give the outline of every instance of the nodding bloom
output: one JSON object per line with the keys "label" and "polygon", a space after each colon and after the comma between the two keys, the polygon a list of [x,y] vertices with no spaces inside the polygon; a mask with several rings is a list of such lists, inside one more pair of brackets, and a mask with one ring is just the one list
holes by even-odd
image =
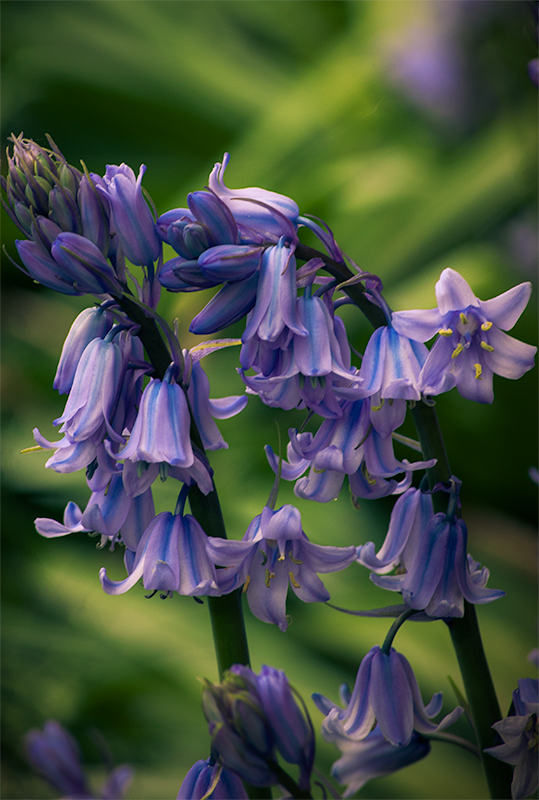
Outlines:
{"label": "nodding bloom", "polygon": [[175,366],[171,365],[167,370],[163,380],[152,378],[143,392],[138,413],[127,446],[117,454],[117,458],[139,462],[156,463],[166,463],[172,466],[187,468],[193,466],[194,458],[190,437],[191,418],[184,390],[174,379]]}
{"label": "nodding bloom", "polygon": [[317,693],[313,695],[314,703],[326,716],[322,724],[322,734],[330,741],[346,738],[358,742],[366,739],[376,721],[383,737],[393,745],[400,747],[410,745],[414,731],[425,734],[432,733],[446,728],[459,718],[463,711],[462,707],[457,707],[437,724],[430,721],[442,710],[442,692],[434,694],[428,706],[424,706],[414,673],[406,658],[391,647],[388,654],[375,645],[363,659],[359,668],[352,694],[347,696],[346,708],[342,708]]}
{"label": "nodding bloom", "polygon": [[27,757],[30,763],[67,800],[122,800],[132,780],[133,770],[129,765],[119,766],[109,774],[99,793],[93,793],[89,787],[84,772],[78,743],[72,735],[55,720],[50,720],[45,723],[43,731],[36,729],[30,730],[24,739]]}
{"label": "nodding bloom", "polygon": [[361,386],[366,396],[379,395],[381,399],[421,400],[421,393],[418,387],[419,376],[429,353],[425,345],[401,335],[390,325],[378,327],[371,336],[365,350],[360,371],[362,381]]}
{"label": "nodding bloom", "polygon": [[[372,779],[389,775],[424,758],[429,754],[431,747],[428,739],[414,731],[408,745],[396,746],[385,739],[378,725],[363,740],[356,741],[335,733],[331,737],[331,742],[338,747],[343,755],[332,765],[331,774],[341,784],[347,784],[343,797],[350,797]],[[341,689],[342,703],[347,704],[350,698],[349,688],[345,685]]]}
{"label": "nodding bloom", "polygon": [[195,596],[220,594],[216,584],[215,568],[208,558],[205,547],[207,536],[193,516],[162,512],[151,521],[137,545],[135,553],[127,548],[125,561],[129,574],[123,581],[114,581],[108,578],[106,568],[101,569],[99,575],[104,590],[107,594],[115,595],[124,593],[130,589],[142,578],[145,589],[169,596],[175,591],[183,595]]}
{"label": "nodding bloom", "polygon": [[513,693],[514,714],[492,725],[504,742],[483,751],[502,761],[515,766],[511,787],[512,799],[517,800],[535,795],[538,788],[538,765],[539,731],[538,723],[539,707],[539,683],[537,679],[526,678],[518,680],[518,687]]}
{"label": "nodding bloom", "polygon": [[[355,400],[346,400],[341,403],[341,416],[336,419],[325,419],[316,434],[298,434],[292,428],[289,432],[291,449],[295,452],[295,464],[283,462],[285,479],[292,480],[299,478],[293,491],[297,496],[322,502],[328,502],[338,496],[347,474],[353,496],[373,499],[404,491],[410,487],[412,470],[428,468],[434,464],[434,460],[417,462],[397,461],[393,451],[392,432],[403,423],[406,410],[405,400],[385,401],[380,402],[378,397]],[[278,461],[270,447],[265,450],[271,467],[277,473]],[[308,476],[298,477],[309,465],[310,469]],[[399,483],[394,476],[403,472],[405,476]]]}
{"label": "nodding bloom", "polygon": [[400,508],[394,507],[387,537],[378,556],[374,556],[374,548],[370,542],[358,551],[359,561],[379,573],[386,572],[398,563],[400,574],[388,575],[371,573],[370,579],[379,587],[393,591],[400,591],[406,605],[417,610],[424,610],[427,615],[436,618],[463,617],[464,611],[464,599],[475,604],[489,603],[505,595],[504,591],[486,588],[490,571],[476,562],[466,553],[467,541],[467,529],[463,520],[456,518],[451,512],[432,514],[432,505],[421,497],[419,490],[409,490],[408,494],[400,499]]}
{"label": "nodding bloom", "polygon": [[119,166],[115,165],[107,165],[105,175],[97,188],[108,204],[112,215],[112,227],[119,239],[123,253],[132,264],[143,266],[150,266],[160,257],[161,243],[156,231],[153,215],[145,199],[142,189],[142,179],[146,169],[145,165],[141,166],[137,178],[131,168],[124,163]]}
{"label": "nodding bloom", "polygon": [[227,593],[242,585],[252,613],[263,621],[276,624],[284,632],[290,623],[286,613],[286,598],[289,585],[297,596],[305,602],[325,602],[331,597],[316,573],[327,573],[343,570],[355,560],[356,552],[354,546],[346,547],[321,546],[311,543],[302,529],[300,511],[291,505],[286,505],[275,511],[267,506],[250,524],[242,540],[226,540],[215,537],[208,538],[207,545],[208,554],[213,563],[229,568],[217,571],[218,582],[223,593]]}
{"label": "nodding bloom", "polygon": [[531,293],[531,283],[525,282],[490,300],[482,301],[475,297],[469,285],[459,273],[451,269],[444,269],[436,286],[437,308],[429,310],[416,310],[393,312],[392,325],[397,332],[417,342],[424,342],[439,334],[419,375],[419,389],[426,395],[438,395],[456,386],[459,393],[467,399],[490,404],[493,400],[493,373],[512,379],[517,379],[534,366],[534,359],[537,348],[514,339],[503,332],[512,328],[526,307]]}
{"label": "nodding bloom", "polygon": [[[217,800],[248,800],[249,797],[240,778],[233,772],[225,768],[211,757],[205,760],[199,760],[189,770],[181,786],[177,796],[177,800]],[[208,794],[212,786],[212,791]]]}
{"label": "nodding bloom", "polygon": [[306,717],[296,700],[284,672],[264,665],[259,676],[246,666],[235,664],[225,673],[224,680],[219,684],[213,684],[206,680],[202,698],[204,713],[209,725],[212,747],[226,769],[232,770],[244,780],[256,786],[268,786],[280,783],[279,777],[274,770],[277,760],[277,752],[285,761],[300,766],[299,787],[305,791],[309,789],[315,749],[314,731],[310,719]]}
{"label": "nodding bloom", "polygon": [[77,317],[73,323],[65,340],[54,381],[53,386],[60,394],[68,393],[71,389],[77,366],[85,349],[93,339],[104,339],[107,334],[113,326],[114,320],[105,307],[99,306],[84,309]]}

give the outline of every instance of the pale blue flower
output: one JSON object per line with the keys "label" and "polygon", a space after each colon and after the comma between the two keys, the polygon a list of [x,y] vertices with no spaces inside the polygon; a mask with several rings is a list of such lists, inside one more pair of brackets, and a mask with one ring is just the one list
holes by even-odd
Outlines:
{"label": "pale blue flower", "polygon": [[480,301],[473,293],[465,279],[457,272],[448,268],[443,271],[436,285],[437,309],[393,312],[392,324],[397,332],[417,342],[424,342],[439,334],[419,375],[419,389],[426,395],[436,395],[449,390],[455,386],[464,398],[491,404],[493,398],[493,373],[512,379],[517,379],[534,366],[534,359],[537,348],[514,339],[503,332],[512,328],[526,307],[531,293],[531,283],[525,282],[488,301]]}
{"label": "pale blue flower", "polygon": [[464,709],[457,707],[437,724],[430,721],[442,710],[442,693],[435,694],[428,705],[424,706],[414,673],[406,658],[392,647],[388,654],[375,645],[363,659],[359,668],[354,688],[344,710],[319,694],[312,695],[315,703],[326,716],[322,724],[322,734],[331,742],[337,737],[360,741],[367,737],[376,721],[384,738],[396,746],[405,746],[410,744],[414,730],[426,734],[445,729],[460,717]]}

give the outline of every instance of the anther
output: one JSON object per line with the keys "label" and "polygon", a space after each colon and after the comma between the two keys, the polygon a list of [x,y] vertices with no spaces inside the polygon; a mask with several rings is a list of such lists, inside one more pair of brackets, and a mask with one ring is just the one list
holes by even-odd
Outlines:
{"label": "anther", "polygon": [[475,379],[481,380],[482,368],[482,367],[480,363],[476,363],[474,364],[475,372]]}
{"label": "anther", "polygon": [[494,347],[490,345],[483,341],[481,341],[480,344],[481,348],[489,352],[493,352],[494,351]]}
{"label": "anther", "polygon": [[251,579],[250,576],[251,575],[247,575],[242,589],[242,593],[246,593],[249,587]]}
{"label": "anther", "polygon": [[454,359],[464,350],[464,346],[460,343],[459,343],[452,353],[451,358]]}
{"label": "anther", "polygon": [[440,329],[438,332],[438,334],[442,336],[447,337],[451,336],[453,334],[453,330],[450,328],[446,328],[448,329]]}
{"label": "anther", "polygon": [[468,320],[464,313],[462,312],[460,312],[459,316],[462,323],[462,324],[466,325],[468,324]]}
{"label": "anther", "polygon": [[300,584],[299,584],[291,571],[290,570],[289,575],[290,581],[294,588],[300,588]]}
{"label": "anther", "polygon": [[303,563],[304,562],[300,560],[293,557],[291,550],[289,553],[289,557],[292,562],[297,565],[302,565]]}
{"label": "anther", "polygon": [[492,327],[493,323],[489,321],[485,321],[485,322],[481,324],[481,330],[486,331],[487,331]]}

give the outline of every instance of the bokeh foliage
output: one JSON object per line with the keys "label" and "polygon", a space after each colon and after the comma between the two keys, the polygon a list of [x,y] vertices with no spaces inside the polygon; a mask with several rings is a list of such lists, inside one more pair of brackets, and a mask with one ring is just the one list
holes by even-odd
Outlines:
{"label": "bokeh foliage", "polygon": [[[204,187],[210,169],[226,150],[233,155],[226,179],[230,186],[259,185],[294,197],[303,211],[326,219],[344,250],[363,268],[380,274],[394,309],[432,307],[438,273],[448,265],[461,272],[482,300],[536,276],[537,92],[527,77],[527,62],[534,57],[534,24],[528,3],[520,0],[349,0],[259,0],[94,0],[57,2],[4,0],[2,35],[3,87],[2,139],[21,132],[43,144],[49,132],[72,164],[82,158],[91,171],[103,172],[106,163],[148,164],[145,183],[160,213],[185,203],[186,192]],[[71,321],[88,300],[62,297],[32,284],[3,256],[3,384],[4,798],[53,797],[53,793],[27,769],[21,743],[24,732],[54,716],[79,736],[85,756],[99,778],[99,738],[104,736],[117,760],[136,765],[130,798],[173,798],[190,763],[207,755],[207,736],[199,705],[198,675],[216,677],[207,609],[186,598],[145,600],[141,586],[118,598],[103,595],[96,574],[105,563],[114,578],[122,576],[121,552],[98,552],[84,534],[47,542],[34,533],[35,516],[60,516],[69,498],[84,505],[88,495],[82,476],[59,476],[43,469],[45,454],[19,455],[36,425],[48,437],[64,403],[51,390],[56,361]],[[439,399],[438,409],[454,473],[464,481],[462,495],[472,554],[491,568],[491,585],[508,591],[506,598],[478,612],[504,712],[518,678],[534,673],[525,656],[536,641],[536,488],[527,475],[537,462],[537,376],[530,372],[517,384],[497,379],[493,407],[468,404],[454,392]],[[345,616],[325,607],[303,606],[292,597],[288,607],[294,621],[286,634],[247,615],[254,669],[266,662],[285,670],[306,699],[315,690],[335,698],[340,682],[353,680],[361,656],[384,636],[388,623]],[[221,425],[231,449],[212,458],[230,536],[239,538],[267,500],[272,478],[262,448],[277,441],[275,419],[284,434],[302,415],[280,413],[251,400],[245,413]],[[372,782],[357,796],[400,798],[481,798],[486,792],[478,766],[469,754],[437,744],[428,759],[390,778]],[[299,500],[306,533],[317,544],[381,542],[392,503],[381,501],[353,509],[346,492],[327,507]],[[444,623],[404,626],[396,644],[416,669],[425,696],[443,688],[449,706],[455,702],[446,675],[460,679]],[[326,581],[336,605],[362,609],[393,602],[395,598],[373,587],[366,572],[356,565]],[[234,351],[207,358],[214,396],[241,392]],[[165,316],[179,318],[182,346],[195,343],[187,325],[208,295],[164,296]],[[536,344],[537,294],[515,329],[517,338]],[[353,308],[343,310],[354,346],[363,350],[370,330]],[[18,233],[4,214],[3,240],[11,256]],[[321,742],[319,766],[327,771],[337,751]],[[160,489],[159,510],[172,507],[172,486]],[[278,502],[292,502],[292,487],[283,485]]]}

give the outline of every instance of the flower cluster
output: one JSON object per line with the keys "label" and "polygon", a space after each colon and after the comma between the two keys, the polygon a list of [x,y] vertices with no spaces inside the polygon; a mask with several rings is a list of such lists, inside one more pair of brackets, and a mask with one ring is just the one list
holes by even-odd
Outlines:
{"label": "flower cluster", "polygon": [[[401,613],[381,648],[374,646],[361,662],[353,691],[342,691],[343,709],[319,694],[312,697],[325,716],[321,732],[342,751],[332,771],[350,795],[371,779],[419,760],[429,753],[429,737],[450,726],[463,712],[459,706],[436,723],[443,704],[440,692],[425,706],[410,663],[391,646],[396,630],[408,618],[452,621],[464,615],[465,603],[488,604],[505,593],[486,587],[490,572],[467,553],[467,528],[460,517],[459,480],[436,477],[437,459],[424,456],[421,445],[399,434],[409,409],[455,387],[464,398],[484,403],[493,402],[493,374],[516,380],[533,366],[536,348],[507,336],[527,305],[532,287],[525,282],[490,300],[480,301],[460,274],[445,268],[436,286],[437,309],[392,312],[383,296],[381,279],[348,264],[327,225],[302,214],[293,199],[262,188],[229,189],[224,181],[229,155],[211,171],[207,188],[188,194],[186,207],[172,209],[157,217],[142,191],[143,165],[137,176],[128,165],[108,165],[103,176],[71,167],[51,139],[47,149],[21,136],[13,137],[7,177],[2,179],[7,213],[26,238],[15,243],[25,272],[31,279],[65,295],[95,295],[97,304],[78,315],[65,341],[53,386],[67,397],[63,413],[53,422],[62,438],[51,442],[35,429],[36,448],[54,451],[45,465],[61,474],[84,470],[91,496],[84,510],[69,502],[62,523],[44,517],[36,520],[37,531],[48,539],[79,532],[101,536],[100,546],[122,544],[127,577],[114,581],[103,566],[98,577],[107,595],[123,594],[140,582],[152,594],[217,597],[241,590],[253,615],[286,631],[290,621],[285,609],[289,587],[304,602],[326,602],[331,597],[318,575],[340,571],[356,562],[368,568],[377,587],[402,594]],[[206,681],[202,703],[210,730],[211,756],[191,767],[177,798],[247,797],[243,781],[258,786],[280,785],[294,796],[309,797],[315,745],[312,725],[283,672],[266,666],[257,676],[249,667],[235,663],[218,686]],[[276,479],[268,504],[254,517],[241,540],[224,539],[208,452],[228,447],[215,422],[240,413],[251,394],[270,407],[305,410],[305,425],[290,431],[285,460],[267,445],[266,456]],[[287,503],[275,510],[279,478],[293,482],[298,498],[326,503],[339,497],[346,475],[354,502],[397,495],[385,541],[377,552],[372,542],[341,547],[313,544],[304,533],[299,509]],[[528,753],[536,748],[537,683],[523,680],[514,696],[515,713],[493,726],[505,742],[486,751],[514,765],[513,798],[535,791],[538,780]],[[73,797],[91,797],[72,738],[53,722],[42,733],[33,732],[28,739],[29,757],[59,790]],[[189,324],[193,334],[211,335],[246,318],[241,340],[213,340],[186,351],[156,309],[162,288],[172,292],[218,291]],[[241,345],[238,371],[245,393],[213,400],[201,357],[230,344]],[[361,357],[351,345],[338,308],[359,294],[376,326]],[[179,482],[175,512],[155,511],[152,487],[157,478]],[[398,459],[393,449],[396,439],[422,452],[419,460]],[[121,795],[128,777],[124,770],[103,789],[102,796]],[[300,228],[306,228],[320,240],[323,253],[300,244]],[[448,492],[447,510],[435,513],[432,491]],[[431,489],[411,486],[418,470],[428,470]],[[297,784],[280,766],[278,756],[299,769]],[[163,264],[162,243],[172,246],[175,255]],[[306,430],[316,414],[320,419],[316,430]],[[184,513],[189,495],[192,513]]]}

